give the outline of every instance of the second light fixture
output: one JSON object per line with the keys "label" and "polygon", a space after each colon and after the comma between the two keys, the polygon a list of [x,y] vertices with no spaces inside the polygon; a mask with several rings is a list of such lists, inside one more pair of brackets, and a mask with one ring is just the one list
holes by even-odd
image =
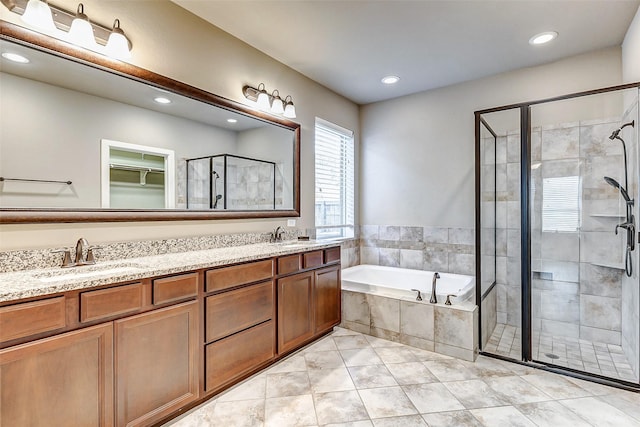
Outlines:
{"label": "second light fixture", "polygon": [[280,114],[287,118],[296,118],[296,112],[291,96],[286,96],[284,100],[281,98],[277,89],[270,94],[267,91],[264,84],[260,83],[257,88],[249,86],[243,86],[243,95],[248,99],[255,102],[258,108],[264,111],[269,111],[275,114]]}

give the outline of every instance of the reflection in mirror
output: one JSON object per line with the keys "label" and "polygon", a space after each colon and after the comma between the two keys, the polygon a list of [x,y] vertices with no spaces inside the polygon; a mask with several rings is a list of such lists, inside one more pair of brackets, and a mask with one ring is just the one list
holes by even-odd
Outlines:
{"label": "reflection in mirror", "polygon": [[[164,209],[198,211],[277,211],[296,210],[297,172],[297,129],[225,107],[220,107],[120,75],[2,39],[0,51],[23,55],[29,63],[18,63],[2,58],[0,84],[3,90],[0,102],[0,175],[0,208],[127,209]],[[63,183],[35,182],[30,180],[59,181]]]}

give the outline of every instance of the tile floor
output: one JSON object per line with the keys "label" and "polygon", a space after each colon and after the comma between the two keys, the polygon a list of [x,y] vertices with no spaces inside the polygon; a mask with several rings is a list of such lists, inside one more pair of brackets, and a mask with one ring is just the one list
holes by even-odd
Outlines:
{"label": "tile floor", "polygon": [[[557,365],[633,382],[637,382],[638,380],[627,360],[621,346],[588,341],[575,338],[553,336],[548,334],[534,332],[532,337],[533,355],[534,360]],[[516,327],[502,324],[498,324],[484,349],[485,351],[517,359],[521,358],[521,340],[520,329]],[[554,354],[557,358],[547,356]]]}
{"label": "tile floor", "polygon": [[479,426],[513,427],[522,426],[578,427],[583,426],[640,426],[640,394],[604,386],[482,356],[475,362],[468,362],[342,329],[337,327],[334,332],[166,425],[171,427],[238,426],[349,426],[353,427],[378,426],[448,426],[452,427]]}

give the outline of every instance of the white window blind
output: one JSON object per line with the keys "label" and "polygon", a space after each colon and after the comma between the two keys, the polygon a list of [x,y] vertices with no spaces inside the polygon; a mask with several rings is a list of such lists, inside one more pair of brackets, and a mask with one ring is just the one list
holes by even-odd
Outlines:
{"label": "white window blind", "polygon": [[561,177],[547,178],[543,180],[542,228],[544,232],[575,232],[579,230],[580,226],[580,180],[578,176]]}
{"label": "white window blind", "polygon": [[318,238],[345,237],[352,237],[354,226],[354,145],[353,132],[316,117],[315,130],[315,218],[316,234]]}

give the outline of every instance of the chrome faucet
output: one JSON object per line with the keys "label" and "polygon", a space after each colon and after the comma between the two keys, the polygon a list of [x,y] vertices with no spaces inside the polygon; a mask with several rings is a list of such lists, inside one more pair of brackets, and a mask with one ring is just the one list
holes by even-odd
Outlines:
{"label": "chrome faucet", "polygon": [[89,246],[88,242],[85,238],[81,237],[77,242],[75,252],[75,265],[82,265],[86,264],[86,261],[83,254],[85,248]]}
{"label": "chrome faucet", "polygon": [[[76,243],[75,252],[75,258],[73,262],[71,260],[71,249],[66,248],[50,251],[53,253],[63,253],[63,259],[61,267],[64,268],[87,265],[92,265],[96,263],[93,251],[99,249],[104,249],[100,246],[90,246],[87,240],[81,237]],[[86,248],[86,257],[85,259],[84,252]]]}
{"label": "chrome faucet", "polygon": [[281,226],[278,226],[271,234],[270,238],[270,242],[278,242],[282,241],[282,236],[284,232],[284,231]]}
{"label": "chrome faucet", "polygon": [[436,291],[436,285],[437,281],[440,277],[439,273],[435,272],[433,276],[432,284],[432,288],[430,300],[430,303],[437,304]]}

